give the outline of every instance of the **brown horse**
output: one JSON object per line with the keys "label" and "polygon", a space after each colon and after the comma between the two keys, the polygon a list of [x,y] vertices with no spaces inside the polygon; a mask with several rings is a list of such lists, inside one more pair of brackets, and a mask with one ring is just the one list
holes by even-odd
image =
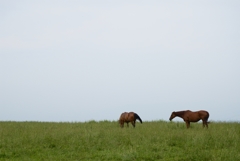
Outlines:
{"label": "brown horse", "polygon": [[136,119],[138,119],[142,124],[142,121],[138,114],[137,114],[133,112],[128,112],[130,113],[125,112],[123,113],[122,113],[119,119],[119,123],[122,128],[124,127],[124,123],[126,122],[127,124],[127,128],[128,126],[128,124],[130,121],[133,126],[134,128],[135,126]]}
{"label": "brown horse", "polygon": [[190,126],[190,122],[199,122],[197,121],[202,120],[203,126],[204,127],[206,126],[208,129],[208,125],[209,121],[208,123],[209,113],[206,111],[202,110],[194,112],[193,112],[189,110],[185,110],[187,111],[182,111],[172,112],[172,113],[169,119],[170,121],[177,116],[178,117],[182,118],[185,122],[188,129]]}

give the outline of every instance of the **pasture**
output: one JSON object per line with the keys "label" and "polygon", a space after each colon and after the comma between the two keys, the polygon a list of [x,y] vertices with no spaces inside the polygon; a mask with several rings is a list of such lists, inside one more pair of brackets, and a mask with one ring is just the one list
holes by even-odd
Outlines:
{"label": "pasture", "polygon": [[184,122],[153,121],[145,122],[143,121],[143,125],[136,121],[136,129],[131,126],[120,128],[118,122],[114,121],[102,121],[98,122],[94,121],[84,122],[62,122],[58,123],[48,122],[0,122],[0,160],[32,160],[30,161],[47,160],[68,161],[97,160],[101,161],[106,160],[130,161],[134,160],[138,161],[142,160],[153,161],[159,160],[166,161],[226,161],[240,160],[240,124],[236,122],[211,122],[208,129],[203,129],[201,121],[198,123],[192,123],[190,128],[186,130],[186,126]]}

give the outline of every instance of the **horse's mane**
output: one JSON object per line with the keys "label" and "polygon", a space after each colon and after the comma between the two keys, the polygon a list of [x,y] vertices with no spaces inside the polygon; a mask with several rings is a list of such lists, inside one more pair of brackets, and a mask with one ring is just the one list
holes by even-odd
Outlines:
{"label": "horse's mane", "polygon": [[174,113],[179,116],[183,116],[186,112],[192,112],[190,110],[187,110],[183,111],[178,111]]}

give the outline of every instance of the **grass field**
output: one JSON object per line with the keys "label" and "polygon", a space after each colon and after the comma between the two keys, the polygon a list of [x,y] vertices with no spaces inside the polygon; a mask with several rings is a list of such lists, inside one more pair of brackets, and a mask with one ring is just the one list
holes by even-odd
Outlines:
{"label": "grass field", "polygon": [[236,161],[240,160],[240,124],[236,122],[212,122],[207,129],[203,129],[201,123],[191,124],[191,129],[186,129],[185,123],[179,122],[153,121],[140,123],[136,122],[136,129],[131,126],[121,129],[116,121],[102,121],[98,122],[92,121],[82,123],[76,122],[65,123],[37,122],[0,122],[0,160],[55,160],[59,161],[96,160],[116,160],[127,161],[134,160],[138,161],[142,160],[151,161],[161,160],[166,161]]}

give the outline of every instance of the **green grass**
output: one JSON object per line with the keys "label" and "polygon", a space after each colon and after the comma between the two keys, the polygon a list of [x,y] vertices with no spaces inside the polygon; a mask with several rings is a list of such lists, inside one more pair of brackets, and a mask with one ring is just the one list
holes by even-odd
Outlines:
{"label": "green grass", "polygon": [[191,129],[186,129],[185,123],[179,122],[151,121],[151,122],[136,123],[136,129],[131,126],[121,129],[116,121],[102,121],[98,122],[92,121],[82,123],[77,122],[67,123],[25,122],[0,122],[0,160],[55,160],[59,161],[90,160],[117,160],[121,161],[140,160],[154,161],[158,160],[171,161],[223,161],[227,160],[231,161],[240,160],[240,124],[236,122],[212,122],[207,129],[203,129],[200,123],[191,124]]}

